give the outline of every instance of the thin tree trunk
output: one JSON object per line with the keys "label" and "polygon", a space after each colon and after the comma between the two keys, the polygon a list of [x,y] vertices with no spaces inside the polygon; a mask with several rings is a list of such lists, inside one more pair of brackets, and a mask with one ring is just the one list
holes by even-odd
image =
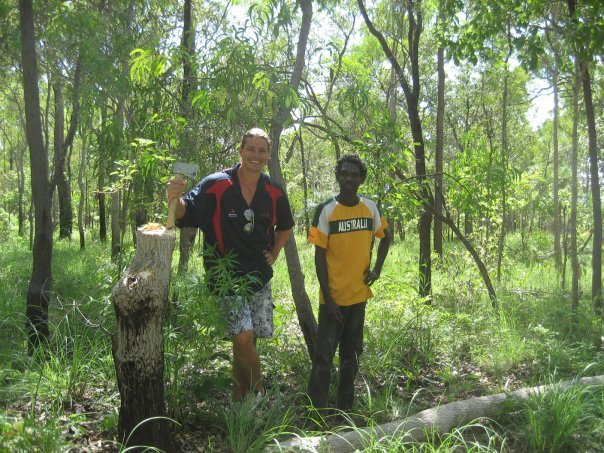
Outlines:
{"label": "thin tree trunk", "polygon": [[577,216],[578,194],[578,129],[579,115],[578,94],[580,79],[577,67],[572,85],[572,136],[571,159],[571,207],[569,223],[570,237],[570,251],[572,275],[571,280],[571,308],[573,313],[577,313],[579,305],[579,284],[580,270],[578,257],[577,240]]}
{"label": "thin tree trunk", "polygon": [[51,179],[51,190],[57,189],[57,195],[59,215],[59,239],[71,239],[73,217],[73,213],[71,203],[71,191],[65,168],[67,148],[65,146],[65,140],[64,131],[65,127],[64,112],[65,107],[61,83],[58,76],[54,76],[55,80],[53,84],[55,114],[54,119],[54,173]]}
{"label": "thin tree trunk", "polygon": [[[299,322],[310,357],[313,358],[317,331],[317,324],[308,295],[305,288],[304,280],[294,235],[291,235],[284,247],[293,297]],[[305,54],[313,12],[311,0],[297,0],[302,12],[302,21],[297,45],[296,58],[290,81],[290,85],[296,92],[299,87],[305,60]],[[286,190],[279,158],[280,137],[284,126],[285,121],[291,112],[291,108],[286,108],[278,112],[273,120],[271,130],[272,148],[269,169],[271,177]]]}
{"label": "thin tree trunk", "polygon": [[495,152],[494,139],[494,133],[491,118],[484,103],[482,105],[486,121],[486,132],[489,145],[489,160],[486,181],[487,202],[486,212],[483,216],[483,221],[485,224],[485,242],[488,243],[491,236],[492,224],[491,220],[492,188],[492,181],[491,177]]}
{"label": "thin tree trunk", "polygon": [[107,237],[105,199],[104,184],[105,186],[105,167],[106,163],[105,161],[107,152],[105,135],[106,131],[106,116],[107,118],[106,106],[104,97],[102,97],[101,116],[101,139],[99,144],[98,157],[98,174],[97,195],[99,206],[99,239],[104,243]]}
{"label": "thin tree trunk", "polygon": [[371,34],[377,38],[387,58],[395,70],[407,102],[407,109],[414,146],[416,176],[420,187],[422,207],[418,223],[419,243],[419,273],[420,279],[418,292],[421,297],[428,297],[431,293],[431,226],[433,217],[427,205],[432,203],[429,189],[426,179],[426,164],[424,140],[421,119],[419,112],[420,81],[419,66],[419,42],[423,26],[421,10],[421,5],[417,4],[412,0],[406,0],[408,27],[407,47],[411,77],[411,86],[408,82],[406,75],[381,32],[377,30],[369,18],[363,0],[356,0],[367,27]]}
{"label": "thin tree trunk", "polygon": [[[594,229],[592,251],[592,303],[595,311],[604,315],[604,303],[602,291],[602,222],[601,199],[598,162],[598,147],[596,126],[592,95],[591,80],[589,72],[589,66],[591,62],[591,56],[589,48],[589,41],[587,46],[582,42],[576,42],[576,54],[583,93],[586,123],[587,123],[591,189],[593,224]],[[579,20],[576,10],[576,0],[567,0],[570,16],[577,29]]]}
{"label": "thin tree trunk", "polygon": [[32,197],[35,210],[35,234],[33,243],[32,272],[27,294],[26,324],[29,343],[29,353],[32,354],[38,345],[47,341],[49,333],[48,322],[49,293],[52,285],[52,252],[53,246],[50,193],[49,188],[49,162],[43,139],[39,93],[33,4],[32,0],[19,0],[21,47],[21,61],[23,72],[23,81],[27,139],[30,152],[30,158]]}
{"label": "thin tree trunk", "polygon": [[[502,264],[504,252],[507,224],[506,224],[508,215],[507,208],[507,183],[508,149],[507,126],[508,119],[507,115],[509,91],[509,73],[508,62],[512,52],[511,44],[505,60],[504,75],[504,81],[502,101],[502,116],[501,157],[503,173],[501,184],[501,220],[500,233],[498,242],[497,265],[497,281],[500,282],[502,274]],[[509,23],[507,24],[508,32],[508,43],[510,39]]]}
{"label": "thin tree trunk", "polygon": [[559,118],[559,98],[558,75],[558,59],[557,52],[554,52],[554,63],[552,76],[552,80],[554,99],[553,137],[553,192],[554,216],[553,220],[554,240],[554,256],[556,268],[560,271],[561,263],[561,235],[560,231],[561,227],[559,195],[559,145],[558,140]]}
{"label": "thin tree trunk", "polygon": [[[181,43],[182,51],[183,76],[181,102],[182,114],[187,120],[187,126],[185,130],[184,138],[180,152],[180,158],[183,159],[187,156],[187,148],[195,148],[194,137],[192,130],[192,125],[195,116],[191,104],[190,96],[192,88],[194,75],[192,61],[195,51],[195,31],[192,21],[193,16],[192,5],[192,0],[185,0],[183,10],[183,31]],[[191,253],[196,237],[198,228],[180,228],[179,257],[178,273],[183,274],[187,271]]]}
{"label": "thin tree trunk", "polygon": [[17,162],[16,163],[18,179],[18,189],[19,193],[18,198],[18,233],[21,238],[25,235],[25,213],[24,200],[25,186],[24,163],[25,145],[22,144],[20,139],[19,141],[19,147],[16,158]]}
{"label": "thin tree trunk", "polygon": [[[435,168],[436,172],[435,179],[434,207],[437,214],[441,214],[442,214],[442,198],[443,190],[442,186],[443,176],[443,159],[444,137],[445,87],[444,49],[441,45],[437,52],[437,67],[438,77],[437,100],[436,137],[435,162]],[[437,254],[442,255],[443,251],[443,240],[442,221],[440,217],[436,215],[434,219],[434,229],[433,233],[434,239],[434,249]],[[440,0],[439,5],[439,22],[444,21],[444,0]]]}
{"label": "thin tree trunk", "polygon": [[602,246],[603,232],[601,198],[599,178],[598,151],[597,136],[590,78],[588,64],[586,61],[581,61],[580,65],[584,99],[586,120],[588,129],[589,158],[593,222],[592,263],[592,279],[591,290],[593,309],[604,316],[604,304],[602,290]]}
{"label": "thin tree trunk", "polygon": [[304,196],[303,200],[304,204],[304,211],[305,227],[304,231],[308,233],[310,226],[309,211],[308,204],[308,200],[307,165],[304,146],[304,141],[302,137],[302,129],[300,129],[299,134],[299,138],[301,159],[301,163],[303,178],[303,190]]}
{"label": "thin tree trunk", "polygon": [[111,254],[112,260],[115,260],[121,252],[121,244],[120,237],[121,239],[120,228],[120,191],[117,189],[111,193]]}
{"label": "thin tree trunk", "polygon": [[81,157],[78,175],[78,183],[80,191],[80,196],[77,215],[78,219],[78,226],[79,236],[80,250],[85,250],[85,231],[83,219],[84,217],[85,200],[87,199],[87,193],[84,178],[87,162],[87,136],[83,134],[82,139]]}

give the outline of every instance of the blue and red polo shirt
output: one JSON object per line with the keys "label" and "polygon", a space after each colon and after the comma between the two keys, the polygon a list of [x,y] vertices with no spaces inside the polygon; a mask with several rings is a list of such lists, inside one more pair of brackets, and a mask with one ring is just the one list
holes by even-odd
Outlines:
{"label": "blue and red polo shirt", "polygon": [[[253,274],[260,278],[263,287],[272,277],[273,273],[271,266],[266,262],[263,251],[272,247],[275,240],[275,231],[289,230],[295,225],[289,203],[284,191],[265,174],[261,175],[252,202],[248,205],[242,194],[237,175],[238,164],[233,167],[207,176],[183,197],[185,202],[185,214],[176,224],[180,227],[198,227],[204,232],[204,250],[215,250],[215,254],[220,257],[235,254],[239,274]],[[207,253],[203,255],[206,270],[215,264],[213,257]],[[253,228],[246,227],[251,221],[249,209],[253,210]]]}

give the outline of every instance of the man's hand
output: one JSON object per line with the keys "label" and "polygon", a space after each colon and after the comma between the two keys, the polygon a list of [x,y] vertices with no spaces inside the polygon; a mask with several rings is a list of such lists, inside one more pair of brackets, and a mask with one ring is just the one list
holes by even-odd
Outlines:
{"label": "man's hand", "polygon": [[333,317],[338,323],[343,323],[344,319],[341,312],[339,307],[337,305],[333,299],[329,301],[327,300],[326,299],[325,303],[328,315]]}
{"label": "man's hand", "polygon": [[274,264],[278,257],[278,252],[276,255],[273,249],[264,249],[263,253],[268,264],[271,266]]}
{"label": "man's hand", "polygon": [[365,270],[365,276],[364,283],[369,286],[371,286],[380,276],[380,272],[375,270],[370,270],[369,268]]}
{"label": "man's hand", "polygon": [[182,179],[172,179],[166,182],[166,189],[168,200],[177,199],[181,197],[184,191],[186,185],[186,181]]}

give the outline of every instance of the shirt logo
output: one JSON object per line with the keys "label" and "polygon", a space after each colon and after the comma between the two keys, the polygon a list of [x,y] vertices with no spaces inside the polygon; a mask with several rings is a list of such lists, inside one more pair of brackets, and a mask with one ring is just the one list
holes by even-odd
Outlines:
{"label": "shirt logo", "polygon": [[357,231],[373,231],[373,218],[357,218],[355,219],[351,219],[335,221],[330,221],[330,234],[334,234],[350,232]]}
{"label": "shirt logo", "polygon": [[236,211],[234,209],[230,209],[227,215],[229,219],[230,218],[236,218],[238,217]]}

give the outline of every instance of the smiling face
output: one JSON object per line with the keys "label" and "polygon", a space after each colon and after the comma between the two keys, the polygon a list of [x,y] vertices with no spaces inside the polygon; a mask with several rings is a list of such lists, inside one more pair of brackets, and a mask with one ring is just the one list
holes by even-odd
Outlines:
{"label": "smiling face", "polygon": [[248,171],[255,172],[261,172],[266,164],[270,156],[269,146],[267,140],[261,137],[256,136],[246,137],[244,144],[240,147],[239,152],[241,160],[242,168]]}
{"label": "smiling face", "polygon": [[357,164],[349,162],[344,162],[339,170],[336,174],[336,179],[340,188],[340,195],[355,195],[363,181],[360,168]]}

